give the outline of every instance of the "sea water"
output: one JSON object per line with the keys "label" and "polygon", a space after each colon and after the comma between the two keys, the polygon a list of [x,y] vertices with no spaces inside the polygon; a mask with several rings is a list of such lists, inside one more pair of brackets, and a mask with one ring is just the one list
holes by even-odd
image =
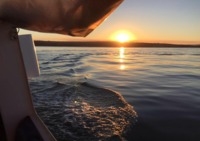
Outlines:
{"label": "sea water", "polygon": [[200,48],[126,48],[122,47],[118,48],[96,47],[37,47],[37,51],[41,73],[41,77],[30,79],[29,82],[32,93],[34,106],[39,115],[58,141],[91,141],[106,140],[119,141],[182,141],[200,141]]}

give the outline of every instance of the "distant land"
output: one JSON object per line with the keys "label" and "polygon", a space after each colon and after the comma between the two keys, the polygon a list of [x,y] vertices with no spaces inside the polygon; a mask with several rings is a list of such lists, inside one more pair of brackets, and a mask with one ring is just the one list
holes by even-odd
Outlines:
{"label": "distant land", "polygon": [[113,41],[89,41],[85,42],[81,41],[34,41],[36,46],[47,46],[52,47],[50,46],[59,47],[123,47],[156,47],[161,48],[165,47],[178,48],[189,48],[187,47],[196,48],[200,48],[200,44],[195,45],[187,44],[177,44],[159,43],[154,43],[136,42],[131,42],[121,43]]}

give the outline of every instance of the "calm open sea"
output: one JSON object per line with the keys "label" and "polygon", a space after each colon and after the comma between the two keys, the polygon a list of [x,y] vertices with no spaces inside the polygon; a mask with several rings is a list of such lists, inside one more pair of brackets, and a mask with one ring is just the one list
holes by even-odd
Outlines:
{"label": "calm open sea", "polygon": [[113,141],[123,140],[134,141],[200,141],[200,48],[122,48],[109,48],[63,47],[37,47],[37,51],[41,73],[40,77],[29,80],[33,97],[34,105],[38,113],[56,138],[60,141],[90,141],[106,140]]}

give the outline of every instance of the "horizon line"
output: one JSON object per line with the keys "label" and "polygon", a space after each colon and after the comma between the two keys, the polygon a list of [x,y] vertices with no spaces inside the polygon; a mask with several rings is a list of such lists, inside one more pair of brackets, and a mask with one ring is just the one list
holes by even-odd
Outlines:
{"label": "horizon line", "polygon": [[38,46],[63,46],[68,47],[66,46],[81,47],[123,47],[121,46],[126,47],[191,47],[200,48],[200,44],[179,44],[161,43],[154,43],[136,42],[130,42],[122,43],[114,41],[34,41],[35,45]]}
{"label": "horizon line", "polygon": [[125,42],[122,43],[118,41],[108,40],[67,40],[69,41],[63,40],[34,40],[34,42],[50,42],[65,43],[116,43],[122,45],[132,44],[136,43],[137,44],[160,44],[175,45],[189,45],[200,46],[200,42],[196,42],[196,43],[194,42],[192,43],[188,41],[183,41],[182,43],[178,42],[174,43],[170,42],[158,41],[135,41],[137,40],[133,41],[129,41]]}

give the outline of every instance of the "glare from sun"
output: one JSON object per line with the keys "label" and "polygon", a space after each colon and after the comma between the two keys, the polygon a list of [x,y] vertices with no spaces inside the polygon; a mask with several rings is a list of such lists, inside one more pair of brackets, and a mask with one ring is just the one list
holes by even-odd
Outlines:
{"label": "glare from sun", "polygon": [[111,38],[113,39],[111,40],[119,41],[117,42],[123,43],[136,40],[135,36],[130,32],[129,31],[125,31],[121,30],[123,31],[118,31],[114,33],[113,34]]}
{"label": "glare from sun", "polygon": [[124,33],[120,33],[122,34],[118,34],[116,37],[117,40],[122,43],[129,41],[130,39],[129,35]]}

